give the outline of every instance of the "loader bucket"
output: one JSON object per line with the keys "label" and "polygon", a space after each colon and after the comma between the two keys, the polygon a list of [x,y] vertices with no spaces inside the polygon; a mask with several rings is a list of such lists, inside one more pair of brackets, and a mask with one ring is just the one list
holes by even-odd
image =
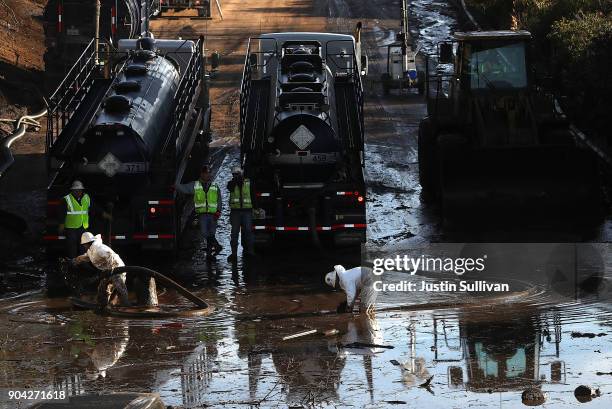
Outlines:
{"label": "loader bucket", "polygon": [[441,155],[441,196],[445,217],[460,217],[470,213],[483,214],[489,211],[497,213],[504,211],[507,216],[560,216],[572,219],[578,215],[567,212],[578,211],[599,212],[601,208],[601,197],[597,162],[591,153],[574,146],[553,146],[515,147],[448,150]]}

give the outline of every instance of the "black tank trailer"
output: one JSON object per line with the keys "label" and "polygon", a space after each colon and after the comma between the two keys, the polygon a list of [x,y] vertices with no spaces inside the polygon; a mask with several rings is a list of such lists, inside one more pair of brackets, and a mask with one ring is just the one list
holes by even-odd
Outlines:
{"label": "black tank trailer", "polygon": [[[364,149],[362,72],[366,71],[366,59],[360,56],[359,41],[350,35],[323,33],[272,33],[250,39],[241,86],[241,155],[246,177],[250,178],[254,197],[254,219],[255,241],[258,246],[269,244],[276,238],[290,236],[310,236],[316,245],[324,238],[333,239],[334,244],[354,244],[365,241],[366,223],[365,214]],[[359,39],[359,25],[355,36]]]}
{"label": "black tank trailer", "polygon": [[48,205],[45,241],[50,255],[62,249],[64,237],[58,227],[64,220],[58,209],[73,179],[82,180],[92,200],[113,216],[110,222],[100,217],[93,217],[90,231],[103,234],[105,241],[112,241],[114,246],[135,245],[143,249],[175,250],[177,240],[193,210],[193,202],[177,196],[172,188],[175,183],[195,179],[207,153],[209,136],[210,109],[208,97],[208,78],[205,74],[202,37],[197,42],[186,40],[156,40],[150,37],[137,40],[120,40],[118,57],[97,64],[89,47],[50,99],[47,138],[47,151],[51,178],[48,189]]}

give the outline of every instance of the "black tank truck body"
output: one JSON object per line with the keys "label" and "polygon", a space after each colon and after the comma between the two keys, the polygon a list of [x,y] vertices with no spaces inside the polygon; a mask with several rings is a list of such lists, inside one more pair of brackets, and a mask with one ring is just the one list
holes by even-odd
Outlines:
{"label": "black tank truck body", "polygon": [[353,36],[327,33],[272,33],[250,39],[243,75],[240,100],[241,156],[246,177],[250,178],[254,203],[254,225],[255,243],[261,246],[281,237],[308,236],[318,245],[322,239],[333,239],[334,244],[355,244],[365,240],[366,225],[364,169],[363,91],[361,81],[362,59],[359,53],[359,44]]}
{"label": "black tank truck body", "polygon": [[208,77],[205,73],[202,37],[198,41],[182,40],[157,40],[145,38],[137,40],[120,40],[115,58],[97,63],[91,44],[50,99],[47,136],[47,150],[50,179],[48,190],[47,225],[44,238],[49,251],[62,250],[64,237],[58,227],[64,221],[59,209],[72,181],[79,178],[84,184],[87,192],[100,209],[112,214],[112,222],[100,217],[91,218],[89,230],[103,235],[104,240],[116,246],[135,245],[145,249],[175,249],[177,238],[193,211],[193,201],[177,196],[173,188],[174,184],[196,179],[208,149],[210,113],[208,94]]}

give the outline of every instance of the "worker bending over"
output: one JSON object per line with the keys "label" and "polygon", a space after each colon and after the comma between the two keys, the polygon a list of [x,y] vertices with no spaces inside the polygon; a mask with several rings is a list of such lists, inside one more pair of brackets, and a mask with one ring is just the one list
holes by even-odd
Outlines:
{"label": "worker bending over", "polygon": [[359,312],[372,313],[374,310],[374,304],[376,297],[376,292],[373,288],[372,272],[371,269],[364,267],[357,267],[347,270],[341,265],[336,265],[333,272],[328,273],[325,277],[325,283],[336,289],[341,290],[346,294],[346,302],[339,305],[338,312],[343,309],[347,312],[352,312],[356,301],[359,296],[360,299]]}
{"label": "worker bending over", "polygon": [[89,232],[83,232],[80,242],[85,250],[85,253],[73,259],[73,265],[78,270],[89,270],[93,267],[99,275],[101,279],[98,285],[97,300],[99,309],[103,309],[114,300],[112,298],[114,290],[118,296],[120,305],[129,306],[128,294],[125,282],[126,280],[126,273],[111,276],[112,272],[115,268],[126,266],[121,258],[108,246],[102,243],[100,235],[95,236]]}
{"label": "worker bending over", "polygon": [[250,180],[243,177],[242,169],[239,167],[232,168],[232,178],[228,183],[227,187],[230,193],[230,197],[229,201],[230,205],[231,239],[231,253],[227,260],[234,263],[237,259],[238,236],[241,232],[241,241],[245,251],[248,256],[254,256],[254,251],[253,234],[252,230],[253,226],[253,208],[250,184]]}
{"label": "worker bending over", "polygon": [[223,249],[216,238],[217,221],[221,215],[222,207],[222,198],[219,186],[211,181],[209,167],[205,165],[201,169],[199,180],[189,183],[176,185],[176,189],[183,194],[193,194],[195,211],[198,218],[202,238],[206,244],[207,258],[213,258]]}

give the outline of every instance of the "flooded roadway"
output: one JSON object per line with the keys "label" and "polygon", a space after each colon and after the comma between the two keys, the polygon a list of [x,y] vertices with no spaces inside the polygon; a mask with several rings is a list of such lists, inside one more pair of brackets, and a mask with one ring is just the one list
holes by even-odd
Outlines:
{"label": "flooded roadway", "polygon": [[[221,262],[218,271],[200,275],[196,293],[218,307],[209,317],[168,320],[128,320],[98,316],[86,311],[75,311],[62,299],[49,300],[40,295],[0,303],[2,326],[0,383],[5,387],[53,387],[74,394],[126,391],[158,392],[166,404],[185,407],[320,407],[384,407],[403,403],[426,408],[470,407],[521,407],[521,391],[536,386],[546,393],[549,407],[561,408],[575,406],[574,388],[582,383],[599,388],[604,395],[590,402],[589,407],[608,408],[612,400],[611,343],[612,310],[609,304],[586,299],[576,302],[558,298],[546,288],[530,289],[492,300],[467,300],[463,297],[441,296],[435,304],[422,300],[411,310],[392,309],[396,302],[381,303],[375,318],[345,314],[309,315],[333,310],[340,299],[322,287],[319,275],[303,276],[289,268],[281,275],[252,271],[235,274]],[[283,342],[283,337],[312,329],[320,333]],[[377,346],[356,348],[342,347],[355,342]],[[430,389],[418,387],[433,375]],[[323,331],[337,329],[339,335],[323,336]],[[599,296],[610,292],[610,280]],[[180,302],[167,293],[166,302]]]}
{"label": "flooded roadway", "polygon": [[[73,310],[65,299],[46,299],[41,293],[0,301],[0,388],[55,387],[76,394],[128,391],[159,393],[166,404],[181,407],[381,407],[410,406],[432,408],[467,407],[522,407],[521,392],[532,386],[547,393],[546,407],[562,408],[578,405],[573,389],[584,383],[601,389],[602,396],[587,404],[593,408],[610,408],[612,400],[612,309],[609,303],[610,276],[588,297],[561,297],[541,279],[518,283],[512,294],[481,298],[454,295],[392,294],[381,296],[376,318],[332,313],[343,296],[324,287],[322,277],[335,263],[358,264],[359,254],[348,252],[338,254],[285,250],[282,257],[265,254],[253,266],[226,264],[229,228],[222,222],[218,233],[226,250],[216,263],[207,263],[198,242],[190,243],[198,230],[188,232],[178,261],[135,258],[130,262],[149,265],[163,272],[168,272],[216,307],[210,316],[186,319],[144,320],[111,318]],[[327,2],[315,1],[313,11],[296,1],[288,1],[286,14],[299,14],[299,28],[350,32],[358,19],[364,21],[364,39],[372,65],[366,101],[368,204],[368,244],[379,249],[396,249],[410,244],[457,240],[501,240],[525,235],[525,227],[502,227],[457,232],[444,225],[435,210],[420,204],[416,145],[418,122],[425,114],[425,106],[417,94],[384,96],[376,80],[384,64],[382,47],[392,40],[398,27],[399,3],[379,0],[369,2],[338,0]],[[445,1],[412,1],[413,36],[428,49],[451,33],[456,24],[454,10]],[[231,64],[233,58],[239,61],[218,75],[219,82],[235,83],[243,45],[214,33],[213,22],[210,28],[214,44]],[[534,229],[520,240],[581,240],[582,232],[544,229],[545,235]],[[219,111],[232,113],[235,88],[220,86],[215,95]],[[229,177],[228,170],[239,158],[233,147],[220,165],[216,180],[223,188]],[[235,129],[217,116],[216,123],[226,126],[218,137],[228,144]],[[279,16],[263,24],[267,32],[287,28]],[[315,328],[318,334],[282,341],[283,337]],[[226,18],[231,25],[232,10],[239,10],[241,2],[227,2]],[[605,226],[588,235],[605,241],[608,232]],[[170,292],[162,297],[167,303],[185,302]],[[342,347],[355,342],[378,346],[357,348]],[[339,334],[325,337],[321,332],[336,329]],[[433,375],[429,388],[419,387]],[[389,280],[403,277],[388,275]]]}

